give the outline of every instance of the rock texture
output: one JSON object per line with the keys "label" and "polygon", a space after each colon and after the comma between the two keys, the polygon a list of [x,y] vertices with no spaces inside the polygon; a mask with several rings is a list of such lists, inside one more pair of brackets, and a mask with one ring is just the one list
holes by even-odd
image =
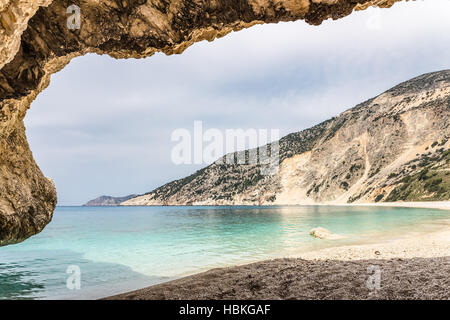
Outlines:
{"label": "rock texture", "polygon": [[129,196],[119,197],[105,196],[101,196],[95,199],[89,201],[82,206],[114,206],[118,205],[123,202],[136,197],[136,195],[127,195]]}
{"label": "rock texture", "polygon": [[227,165],[217,162],[186,178],[169,183],[149,193],[124,202],[124,205],[262,205],[272,204],[287,205],[296,204],[373,202],[406,200],[411,201],[450,200],[450,70],[423,75],[394,87],[386,92],[310,129],[288,135],[280,140],[280,168],[278,174],[270,176],[261,175],[259,164]]}
{"label": "rock texture", "polygon": [[[256,24],[303,19],[310,24],[319,24],[327,18],[337,19],[372,5],[388,7],[400,0],[205,0],[6,0],[0,0],[0,245],[19,242],[40,231],[51,220],[56,201],[56,192],[52,182],[44,176],[36,164],[26,141],[23,119],[34,98],[48,85],[51,75],[64,67],[74,57],[89,53],[108,54],[117,58],[138,58],[147,57],[159,51],[168,54],[180,53],[194,42],[213,39]],[[81,8],[81,29],[71,30],[67,26],[67,8],[74,4]]]}

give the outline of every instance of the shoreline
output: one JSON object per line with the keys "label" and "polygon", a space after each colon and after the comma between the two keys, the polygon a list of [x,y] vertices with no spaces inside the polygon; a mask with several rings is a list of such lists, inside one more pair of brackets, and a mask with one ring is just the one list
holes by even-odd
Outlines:
{"label": "shoreline", "polygon": [[372,243],[347,245],[308,251],[295,255],[296,258],[301,258],[309,260],[340,260],[347,261],[367,259],[394,259],[427,258],[450,257],[450,222],[438,230],[427,233],[418,232],[406,235],[400,234],[395,238],[385,239],[379,242]]}
{"label": "shoreline", "polygon": [[287,206],[285,207],[306,206],[369,206],[392,207],[417,208],[428,209],[450,210],[450,200],[448,201],[427,201],[421,202],[417,201],[411,202],[388,202],[366,203],[319,203],[297,204],[291,204],[285,205],[281,204],[271,205],[120,205],[111,205],[89,206],[82,205],[74,206],[56,206],[59,207],[128,207],[231,207],[280,207]]}
{"label": "shoreline", "polygon": [[[265,299],[440,299],[450,299],[450,283],[445,281],[450,273],[450,221],[437,230],[426,233],[400,234],[396,237],[367,244],[346,245],[297,253],[287,258],[266,260],[249,264],[218,268],[137,290],[105,298],[106,299]],[[367,269],[377,265],[383,273],[384,288],[374,292],[364,287],[364,281],[367,277]],[[290,280],[291,295],[285,296],[282,293],[287,276]],[[258,279],[254,289],[249,291],[248,286],[252,287],[255,281],[251,279]]]}
{"label": "shoreline", "polygon": [[391,207],[397,207],[412,208],[433,209],[446,210],[450,210],[450,201],[433,201],[429,202],[390,202],[374,203],[370,203],[342,204],[342,206],[370,206]]}

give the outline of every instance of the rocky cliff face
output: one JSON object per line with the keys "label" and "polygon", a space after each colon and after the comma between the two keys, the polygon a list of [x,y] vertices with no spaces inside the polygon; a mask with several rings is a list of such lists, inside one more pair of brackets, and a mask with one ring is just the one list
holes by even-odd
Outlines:
{"label": "rocky cliff face", "polygon": [[[52,182],[44,176],[35,162],[26,140],[23,118],[35,97],[49,84],[50,76],[64,67],[74,57],[90,53],[107,54],[117,58],[140,58],[150,56],[156,52],[169,54],[180,53],[196,41],[211,40],[256,24],[303,19],[310,24],[319,24],[327,18],[337,19],[372,5],[388,7],[398,0],[217,0],[210,1],[198,0],[6,0],[0,0],[0,245],[15,243],[41,231],[51,219],[56,202],[56,191]],[[70,30],[67,26],[67,8],[76,4],[81,10],[79,29]]]}
{"label": "rocky cliff face", "polygon": [[277,174],[270,176],[261,175],[259,165],[228,165],[217,162],[186,178],[169,183],[149,193],[124,202],[123,205],[242,205],[341,203],[410,200],[422,201],[431,200],[450,200],[450,69],[421,76],[401,84],[384,93],[308,130],[288,135],[280,140],[280,168]]}

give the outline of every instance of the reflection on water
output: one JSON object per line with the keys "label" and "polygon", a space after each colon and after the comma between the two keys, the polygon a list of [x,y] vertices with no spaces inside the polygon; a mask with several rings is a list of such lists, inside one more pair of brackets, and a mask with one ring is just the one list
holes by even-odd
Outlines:
{"label": "reflection on water", "polygon": [[[97,298],[150,285],[215,267],[246,263],[265,259],[290,256],[303,251],[333,246],[378,240],[388,235],[392,237],[407,233],[434,230],[449,219],[449,212],[436,210],[375,207],[329,207],[325,206],[281,207],[242,207],[60,207],[56,209],[53,221],[44,231],[20,244],[0,248],[0,299],[55,298]],[[68,265],[78,265],[81,270],[81,290],[68,290],[66,286],[68,276],[66,272]],[[311,229],[320,226],[326,228],[337,234],[346,235],[344,240],[318,240],[308,235]]]}

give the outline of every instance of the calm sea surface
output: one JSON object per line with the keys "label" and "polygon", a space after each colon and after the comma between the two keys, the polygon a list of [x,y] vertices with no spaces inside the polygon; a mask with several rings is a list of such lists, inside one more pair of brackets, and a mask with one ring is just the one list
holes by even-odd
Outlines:
{"label": "calm sea surface", "polygon": [[[42,233],[16,245],[0,247],[0,299],[50,299],[54,298],[85,299],[98,298],[143,287],[220,266],[227,266],[271,258],[293,256],[307,250],[357,243],[363,243],[401,236],[416,232],[425,232],[437,229],[449,220],[450,214],[446,211],[419,209],[377,207],[350,207],[316,206],[282,207],[57,207],[53,220]],[[342,240],[321,240],[312,238],[309,234],[310,229],[320,226],[335,233],[347,236]],[[66,272],[80,269],[80,289],[68,289],[67,282],[73,285],[76,274]]]}

